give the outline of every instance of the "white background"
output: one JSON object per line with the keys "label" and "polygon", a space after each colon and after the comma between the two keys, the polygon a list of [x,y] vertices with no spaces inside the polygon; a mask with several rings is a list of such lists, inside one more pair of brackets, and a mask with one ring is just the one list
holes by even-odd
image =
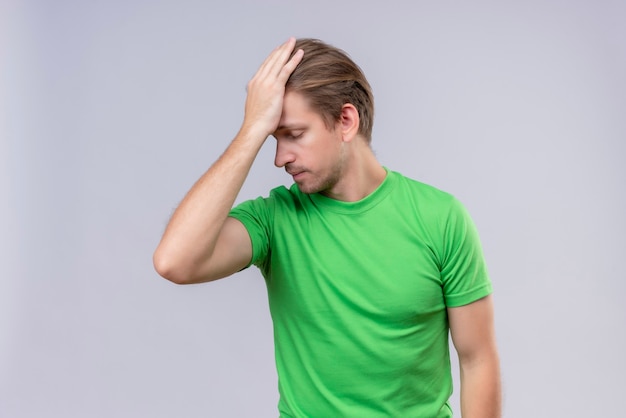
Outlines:
{"label": "white background", "polygon": [[[374,89],[376,105],[373,146],[382,164],[454,194],[466,204],[480,231],[494,286],[504,387],[504,412],[507,417],[594,417],[623,415],[626,365],[625,251],[626,177],[626,7],[623,1],[309,1],[69,1],[0,1],[0,417],[276,417],[277,394],[271,328],[263,280],[256,268],[211,284],[179,288],[155,274],[150,259],[169,216],[186,191],[226,147],[242,120],[246,83],[266,55],[289,36],[320,38],[345,50],[362,66]],[[271,142],[262,151],[238,200],[255,197],[291,179],[274,165]]]}

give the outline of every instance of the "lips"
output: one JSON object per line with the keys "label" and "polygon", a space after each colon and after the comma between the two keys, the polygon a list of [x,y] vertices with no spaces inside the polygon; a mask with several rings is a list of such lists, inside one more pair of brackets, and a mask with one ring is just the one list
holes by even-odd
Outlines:
{"label": "lips", "polygon": [[295,177],[299,176],[304,173],[305,173],[305,170],[301,169],[296,169],[288,168],[287,167],[286,172],[293,177]]}
{"label": "lips", "polygon": [[307,171],[301,170],[302,171],[294,170],[286,170],[288,174],[292,176],[294,180],[297,180],[303,176],[306,172]]}

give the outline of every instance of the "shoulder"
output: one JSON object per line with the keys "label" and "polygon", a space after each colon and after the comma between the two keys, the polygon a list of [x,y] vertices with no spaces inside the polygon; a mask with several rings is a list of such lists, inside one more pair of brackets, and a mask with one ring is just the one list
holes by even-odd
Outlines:
{"label": "shoulder", "polygon": [[243,201],[235,206],[231,211],[231,215],[242,212],[273,212],[302,206],[302,201],[306,200],[306,196],[298,188],[295,184],[288,188],[283,185],[271,189],[267,195]]}
{"label": "shoulder", "polygon": [[450,193],[442,190],[436,187],[408,177],[398,172],[390,171],[390,175],[393,176],[394,181],[397,185],[397,191],[396,196],[405,196],[413,201],[421,207],[431,207],[441,209],[445,207],[449,208],[458,204],[458,200]]}
{"label": "shoulder", "polygon": [[288,209],[288,210],[301,207],[309,202],[309,196],[301,192],[295,183],[290,186],[291,187],[281,186],[277,187],[271,190],[268,198],[266,198],[267,203],[271,205],[275,208]]}
{"label": "shoulder", "polygon": [[433,186],[407,177],[397,172],[393,172],[397,186],[393,195],[393,205],[403,210],[404,216],[411,217],[426,230],[434,231],[432,236],[439,235],[444,231],[449,231],[454,224],[456,229],[464,229],[473,222],[464,204],[452,194]]}
{"label": "shoulder", "polygon": [[295,183],[289,187],[283,185],[273,188],[269,193],[269,198],[272,199],[288,201],[298,198],[302,194]]}

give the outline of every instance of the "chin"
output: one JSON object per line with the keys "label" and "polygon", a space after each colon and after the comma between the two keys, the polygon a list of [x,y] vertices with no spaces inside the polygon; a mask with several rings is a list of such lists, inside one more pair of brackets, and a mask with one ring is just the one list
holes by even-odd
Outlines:
{"label": "chin", "polygon": [[307,194],[311,194],[319,192],[322,189],[319,187],[317,187],[318,185],[305,182],[296,182],[296,183],[298,187],[301,192]]}
{"label": "chin", "polygon": [[314,174],[310,172],[308,173],[309,175],[300,182],[296,182],[301,192],[306,194],[323,193],[328,191],[334,188],[338,182],[340,177],[338,171],[323,176]]}
{"label": "chin", "polygon": [[333,187],[335,183],[331,182],[326,182],[322,184],[316,183],[318,184],[302,184],[298,183],[298,186],[301,192],[307,194],[323,193],[329,190]]}
{"label": "chin", "polygon": [[312,194],[320,192],[322,190],[321,188],[309,187],[306,186],[301,184],[298,184],[298,187],[302,193],[308,194]]}

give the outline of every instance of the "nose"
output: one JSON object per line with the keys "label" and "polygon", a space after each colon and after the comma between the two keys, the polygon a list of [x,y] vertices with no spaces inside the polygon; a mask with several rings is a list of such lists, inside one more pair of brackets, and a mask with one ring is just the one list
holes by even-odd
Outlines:
{"label": "nose", "polygon": [[276,167],[283,167],[288,164],[294,162],[295,156],[288,144],[278,138],[276,141],[276,150],[274,163]]}

